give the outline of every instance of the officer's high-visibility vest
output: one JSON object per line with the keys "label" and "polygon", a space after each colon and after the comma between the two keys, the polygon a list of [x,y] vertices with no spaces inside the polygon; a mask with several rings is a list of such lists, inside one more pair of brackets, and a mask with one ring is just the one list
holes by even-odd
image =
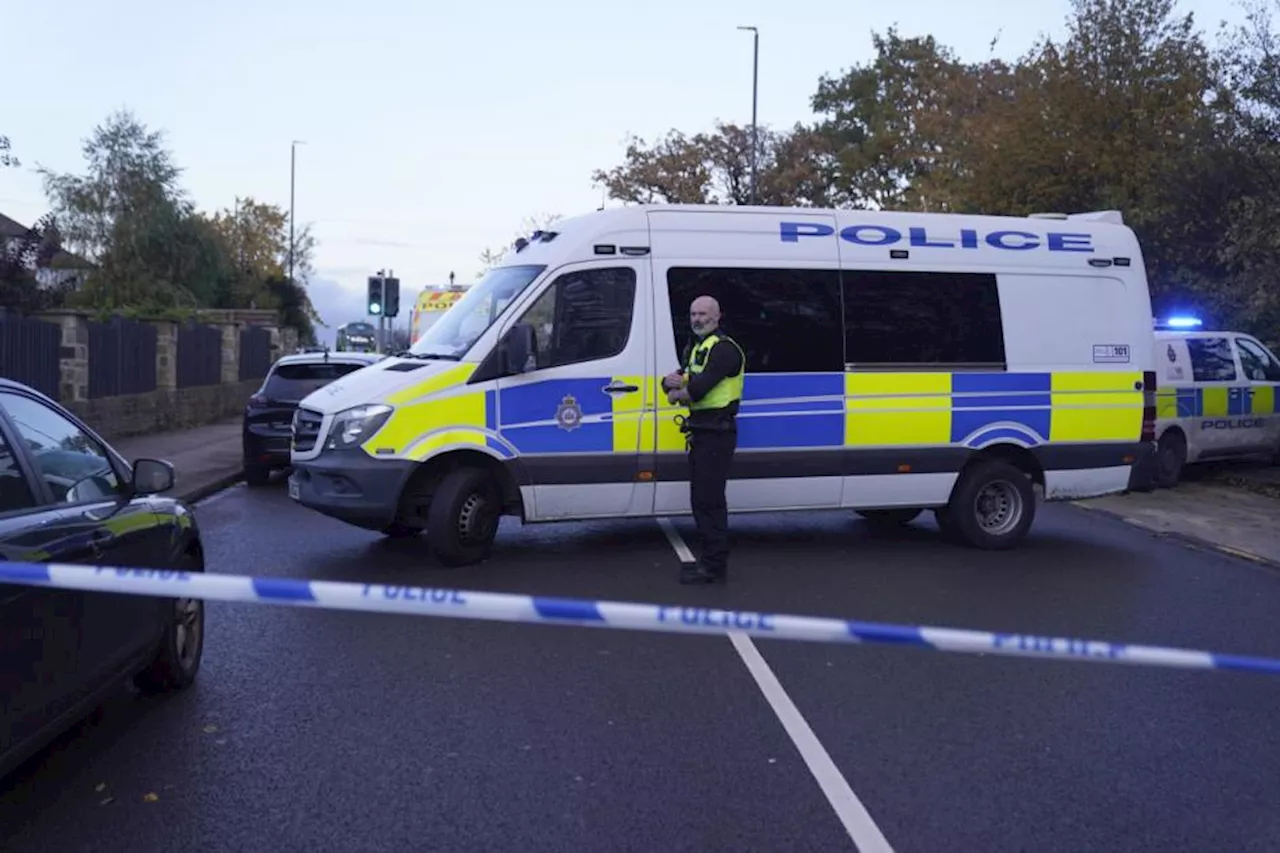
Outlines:
{"label": "officer's high-visibility vest", "polygon": [[719,342],[724,341],[733,345],[742,355],[742,365],[737,375],[724,378],[713,387],[701,400],[690,402],[690,411],[720,409],[742,399],[745,374],[745,355],[738,344],[732,338],[712,333],[690,350],[687,368],[687,375],[696,376],[702,372],[710,356],[711,349]]}

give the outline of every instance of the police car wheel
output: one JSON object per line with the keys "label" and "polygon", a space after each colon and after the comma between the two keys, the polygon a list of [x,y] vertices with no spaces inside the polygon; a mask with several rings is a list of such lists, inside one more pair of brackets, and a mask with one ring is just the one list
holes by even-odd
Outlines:
{"label": "police car wheel", "polygon": [[1161,438],[1158,444],[1156,460],[1155,483],[1159,488],[1174,488],[1181,479],[1182,470],[1185,464],[1187,450],[1185,440],[1176,432],[1166,432]]}
{"label": "police car wheel", "polygon": [[958,537],[967,545],[986,550],[1001,550],[1014,547],[1025,537],[1033,521],[1036,510],[1036,499],[1030,478],[1017,467],[999,460],[983,460],[967,468],[953,490],[947,513]]}
{"label": "police car wheel", "polygon": [[[169,612],[160,646],[155,656],[147,668],[135,676],[134,683],[143,693],[156,694],[185,688],[194,682],[202,662],[205,631],[205,611],[203,602],[199,599],[182,598],[165,602]],[[184,571],[197,572],[202,570],[195,559],[188,556],[178,568]]]}
{"label": "police car wheel", "polygon": [[428,514],[428,535],[433,550],[441,563],[448,566],[469,565],[483,560],[489,554],[501,517],[501,495],[491,475],[480,468],[459,468],[448,473],[439,484],[432,498]]}
{"label": "police car wheel", "polygon": [[888,527],[905,525],[916,519],[924,510],[919,508],[893,508],[889,509],[856,510],[857,514],[876,526],[884,526]]}

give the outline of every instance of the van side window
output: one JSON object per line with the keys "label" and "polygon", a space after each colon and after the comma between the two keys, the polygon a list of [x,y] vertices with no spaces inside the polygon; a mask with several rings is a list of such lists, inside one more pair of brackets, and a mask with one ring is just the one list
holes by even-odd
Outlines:
{"label": "van side window", "polygon": [[1280,382],[1280,365],[1272,354],[1252,340],[1243,338],[1235,338],[1236,343],[1239,349],[1241,364],[1246,378],[1255,381]]}
{"label": "van side window", "polygon": [[1005,366],[1004,336],[996,276],[992,274],[843,270],[846,359],[852,366],[916,369],[920,366]]}
{"label": "van side window", "polygon": [[531,324],[534,330],[536,369],[546,369],[564,365],[610,358],[621,353],[629,341],[635,304],[636,274],[630,266],[584,270],[566,273],[553,282],[526,311],[520,322]]}
{"label": "van side window", "polygon": [[1237,379],[1237,373],[1230,341],[1225,338],[1188,338],[1186,341],[1190,355],[1194,382],[1233,381]]}
{"label": "van side window", "polygon": [[0,435],[0,513],[10,512],[33,508],[36,503],[29,485],[17,463],[12,449],[2,435]]}
{"label": "van side window", "polygon": [[724,329],[746,352],[746,373],[843,372],[844,366],[838,271],[813,269],[680,267],[670,269],[666,275],[677,354],[684,352],[694,336],[689,326],[689,308],[695,298],[706,294],[719,301]]}
{"label": "van side window", "polygon": [[59,503],[74,503],[107,499],[123,494],[124,489],[103,447],[67,418],[44,404],[28,397],[0,392],[0,404],[7,412],[22,440],[27,444],[42,477]]}

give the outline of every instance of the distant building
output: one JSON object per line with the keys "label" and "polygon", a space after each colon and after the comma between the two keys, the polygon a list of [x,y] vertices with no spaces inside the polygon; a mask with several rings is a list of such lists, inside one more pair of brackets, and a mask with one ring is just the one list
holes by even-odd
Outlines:
{"label": "distant building", "polygon": [[[38,287],[49,288],[69,284],[75,289],[81,288],[94,267],[91,262],[69,252],[58,250],[46,264],[37,265],[33,271]],[[0,214],[0,244],[7,250],[30,234],[31,228],[23,225],[10,217]]]}

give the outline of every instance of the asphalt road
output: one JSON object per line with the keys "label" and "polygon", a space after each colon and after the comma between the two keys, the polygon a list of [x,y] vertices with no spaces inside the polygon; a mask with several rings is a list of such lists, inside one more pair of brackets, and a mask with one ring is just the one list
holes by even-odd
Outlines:
{"label": "asphalt road", "polygon": [[[213,602],[202,679],[184,694],[148,701],[123,692],[97,715],[5,783],[0,795],[0,847],[7,851],[548,850],[853,850],[842,814],[860,839],[879,833],[898,851],[1273,850],[1280,835],[1280,682],[1255,676],[940,654],[908,649],[754,642],[777,686],[761,686],[729,639],[357,614]],[[735,518],[733,578],[728,587],[677,586],[678,559],[662,530],[650,520],[503,530],[495,557],[479,569],[441,570],[416,543],[386,541],[298,508],[276,487],[221,494],[198,509],[211,570],[325,579],[443,585],[517,592],[717,606],[1115,640],[1280,656],[1280,572],[1169,542],[1074,507],[1046,507],[1033,540],[1016,553],[984,554],[942,544],[929,520],[889,535],[841,513]],[[816,748],[787,714],[788,698],[811,729]],[[692,542],[689,522],[675,525]]]}

